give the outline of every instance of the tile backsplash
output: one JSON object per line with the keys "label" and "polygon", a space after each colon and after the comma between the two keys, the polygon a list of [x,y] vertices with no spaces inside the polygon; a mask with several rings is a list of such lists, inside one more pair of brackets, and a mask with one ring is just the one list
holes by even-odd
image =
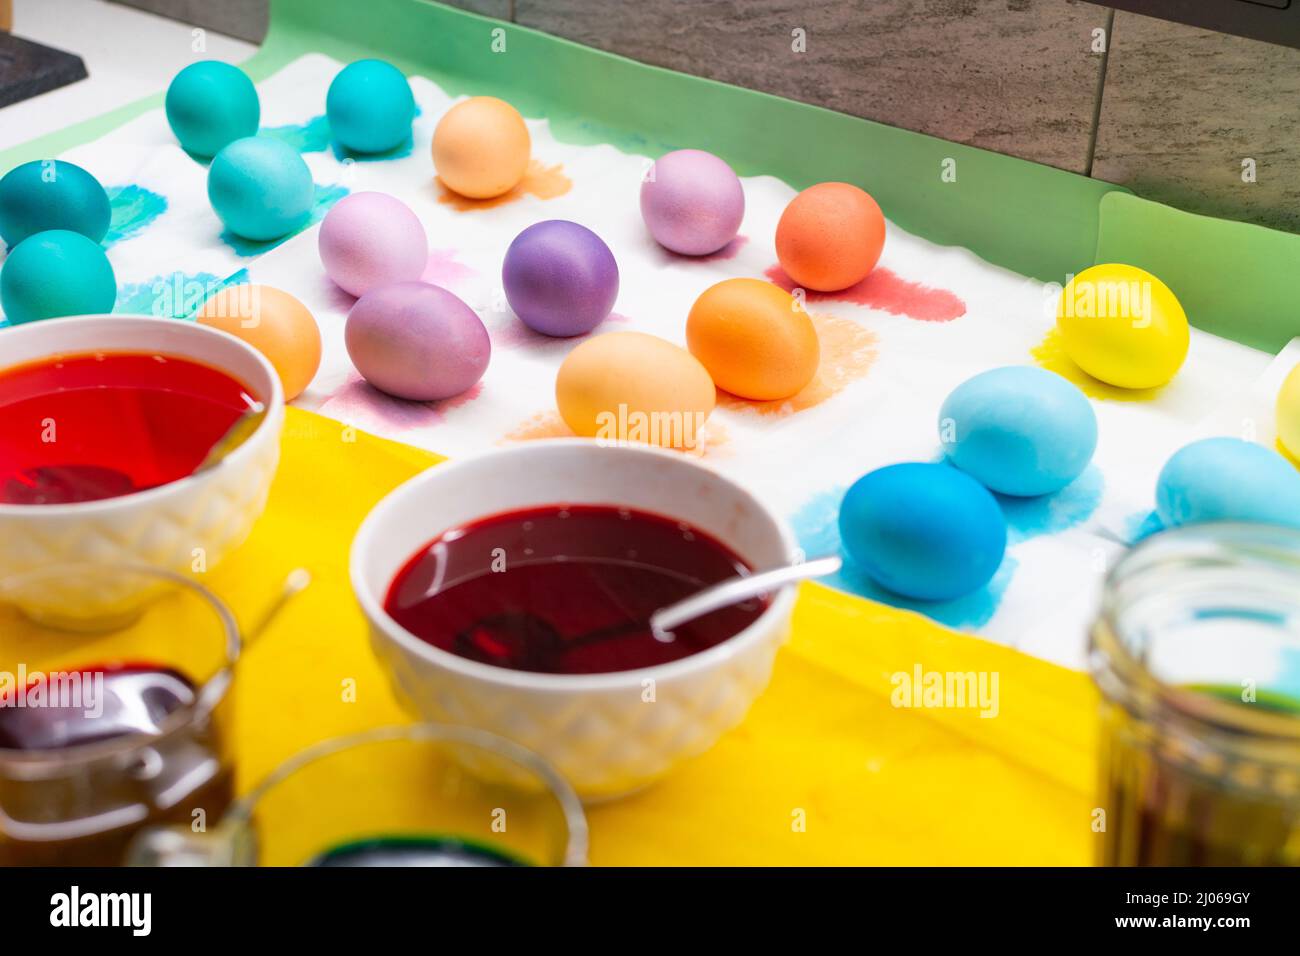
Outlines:
{"label": "tile backsplash", "polygon": [[[1192,211],[1300,231],[1300,51],[1117,11],[1085,0],[495,0],[451,0],[452,5],[508,20],[641,61],[753,88],[1119,183],[1147,197]],[[118,0],[256,41],[265,33],[267,0]]]}

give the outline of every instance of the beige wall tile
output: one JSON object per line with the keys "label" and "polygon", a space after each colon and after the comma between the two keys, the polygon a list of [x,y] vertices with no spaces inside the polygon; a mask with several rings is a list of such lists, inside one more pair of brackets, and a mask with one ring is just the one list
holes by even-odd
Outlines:
{"label": "beige wall tile", "polygon": [[[1116,13],[1093,175],[1131,188],[1139,195],[1194,212],[1259,223],[1295,231],[1300,229],[1300,50],[1220,34],[1123,12]],[[1242,162],[1248,158],[1256,161],[1256,183],[1244,183]]]}

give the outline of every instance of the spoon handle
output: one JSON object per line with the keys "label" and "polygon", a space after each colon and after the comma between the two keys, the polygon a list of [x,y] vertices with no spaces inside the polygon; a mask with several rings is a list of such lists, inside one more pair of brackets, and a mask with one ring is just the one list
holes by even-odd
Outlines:
{"label": "spoon handle", "polygon": [[680,601],[658,610],[650,618],[651,631],[660,640],[670,640],[672,630],[680,625],[714,611],[760,595],[792,582],[832,574],[839,570],[842,562],[840,556],[828,556],[751,575],[728,579]]}

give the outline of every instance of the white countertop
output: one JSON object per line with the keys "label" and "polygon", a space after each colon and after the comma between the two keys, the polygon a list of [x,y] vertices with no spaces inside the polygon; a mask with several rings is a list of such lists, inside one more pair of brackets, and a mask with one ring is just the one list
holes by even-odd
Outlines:
{"label": "white countertop", "polygon": [[[93,117],[166,88],[172,77],[184,66],[201,58],[240,62],[255,52],[255,45],[207,31],[196,32],[196,28],[105,0],[14,0],[14,31],[15,35],[82,56],[90,78],[0,110],[0,151]],[[200,39],[205,47],[195,50]]]}

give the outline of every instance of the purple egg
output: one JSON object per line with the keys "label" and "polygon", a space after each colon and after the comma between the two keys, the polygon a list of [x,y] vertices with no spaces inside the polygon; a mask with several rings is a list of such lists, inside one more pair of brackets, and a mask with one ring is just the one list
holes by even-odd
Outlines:
{"label": "purple egg", "polygon": [[737,175],[725,161],[707,151],[684,149],[665,154],[656,161],[641,187],[640,202],[643,219],[655,240],[674,253],[695,256],[711,254],[723,248],[735,238],[744,216],[745,202],[743,188]]}
{"label": "purple egg", "polygon": [[443,288],[420,282],[399,282],[370,291],[358,300],[347,315],[344,343],[357,370],[371,385],[394,396],[415,401],[433,401],[461,394],[480,380],[488,366],[491,350],[488,332],[476,312],[455,295]]}
{"label": "purple egg", "polygon": [[584,334],[591,331],[609,315],[617,298],[619,283],[618,265],[610,249],[594,232],[579,224],[563,220],[550,220],[534,224],[521,232],[509,246],[503,264],[503,285],[508,302],[518,317],[530,328],[546,335],[564,337]]}

